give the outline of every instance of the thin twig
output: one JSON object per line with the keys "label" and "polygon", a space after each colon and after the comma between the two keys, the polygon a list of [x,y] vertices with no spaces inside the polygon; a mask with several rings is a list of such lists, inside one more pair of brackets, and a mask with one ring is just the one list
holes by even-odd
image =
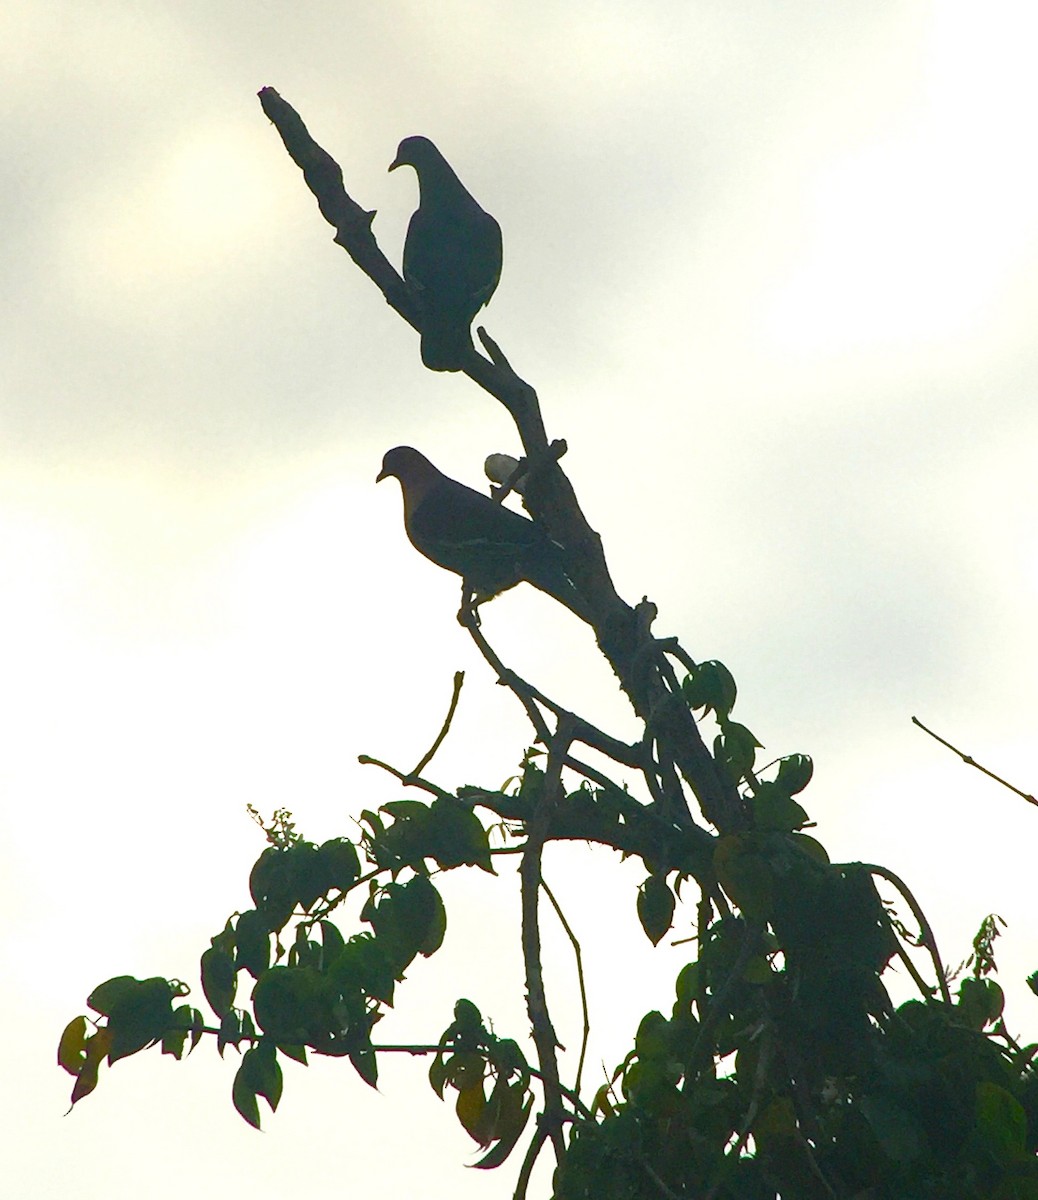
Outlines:
{"label": "thin twig", "polygon": [[689,673],[696,671],[697,665],[690,655],[681,647],[676,636],[663,639],[657,639],[657,645],[661,652],[672,655],[684,666]]}
{"label": "thin twig", "polygon": [[548,1134],[543,1122],[539,1120],[537,1129],[529,1145],[518,1175],[513,1200],[525,1200],[530,1179],[534,1165],[547,1138]]}
{"label": "thin twig", "polygon": [[638,1161],[648,1177],[660,1194],[667,1200],[681,1200],[677,1193],[672,1190],[645,1159],[639,1156]]}
{"label": "thin twig", "polygon": [[945,1003],[950,1005],[951,1001],[946,976],[934,935],[923,910],[906,884],[892,870],[873,864],[857,864],[872,874],[880,876],[896,887],[911,909],[920,927],[921,941],[931,956],[942,997]]}
{"label": "thin twig", "polygon": [[537,735],[537,739],[546,745],[551,741],[551,734],[544,718],[529,692],[513,685],[513,680],[517,677],[507,669],[485,638],[478,624],[474,620],[464,623],[483,656],[496,673],[501,684],[508,687],[520,700]]}
{"label": "thin twig", "polygon": [[439,734],[429,750],[412,771],[408,773],[408,779],[419,776],[432,759],[444,740],[449,730],[457,707],[464,678],[464,671],[456,671],[453,678],[453,692],[447,715]]}
{"label": "thin twig", "polygon": [[[622,765],[637,768],[641,766],[640,749],[606,733],[544,694],[504,664],[491,647],[479,627],[468,626],[481,652],[497,674],[500,683],[515,693],[530,714],[530,702],[547,708],[559,721],[566,720],[572,731],[572,741],[579,741]],[[541,737],[541,730],[531,715],[531,720]]]}
{"label": "thin twig", "polygon": [[589,1039],[590,1028],[588,1003],[582,964],[582,956],[580,944],[566,918],[561,907],[547,883],[542,880],[542,887],[554,909],[571,943],[574,952],[583,1017],[583,1029],[581,1046],[574,1084],[574,1091],[579,1095],[583,1068]]}
{"label": "thin twig", "polygon": [[979,763],[971,756],[963,752],[923,724],[920,720],[913,715],[912,722],[926,733],[957,755],[964,763],[977,769],[1029,803],[1038,806],[1038,798],[1018,788]]}
{"label": "thin twig", "polygon": [[926,999],[932,999],[934,989],[928,986],[912,960],[901,940],[895,933],[896,953],[921,993]]}
{"label": "thin twig", "polygon": [[549,743],[548,760],[542,783],[542,790],[531,819],[527,823],[527,840],[520,867],[522,922],[521,934],[526,977],[527,1003],[537,1055],[545,1086],[545,1124],[554,1146],[557,1160],[561,1162],[565,1149],[562,1128],[564,1113],[562,1108],[556,1050],[560,1046],[549,1015],[544,987],[538,912],[538,897],[542,885],[541,858],[553,815],[562,795],[561,775],[563,759],[569,746],[570,732],[565,722],[560,722],[560,727]]}
{"label": "thin twig", "polygon": [[432,783],[413,774],[405,773],[378,759],[363,754],[358,756],[358,762],[362,765],[374,765],[394,776],[403,784],[420,788],[439,798],[450,798],[452,794]]}

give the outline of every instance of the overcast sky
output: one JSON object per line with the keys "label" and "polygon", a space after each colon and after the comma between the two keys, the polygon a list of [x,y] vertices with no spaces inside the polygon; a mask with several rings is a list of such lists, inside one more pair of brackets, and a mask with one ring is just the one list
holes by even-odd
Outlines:
{"label": "overcast sky", "polygon": [[[384,449],[407,442],[476,487],[486,453],[517,448],[504,411],[462,377],[423,371],[416,338],[338,248],[255,96],[275,86],[336,158],[394,262],[417,194],[412,172],[385,173],[402,136],[428,134],[504,228],[505,272],[484,323],[541,399],[550,436],[568,439],[567,467],[625,598],[659,604],[658,632],[729,665],[741,687],[737,713],[775,756],[800,750],[817,761],[805,802],[832,857],[885,863],[913,886],[953,964],[989,910],[1010,921],[999,948],[1013,1028],[1034,1041],[1038,1019],[1019,980],[1037,966],[1032,871],[1038,812],[957,760],[909,724],[913,713],[1024,790],[1035,791],[1038,712],[1038,353],[1038,174],[1034,169],[1036,15],[1027,4],[636,1],[256,4],[7,2],[0,14],[3,325],[0,329],[0,769],[2,845],[5,1190],[28,1197],[248,1195],[257,1200],[327,1190],[468,1197],[510,1194],[513,1179],[466,1170],[472,1145],[427,1086],[424,1061],[386,1062],[379,1096],[339,1062],[288,1071],[281,1111],[256,1135],[230,1107],[232,1068],[203,1046],[186,1065],[145,1055],[103,1075],[98,1091],[63,1120],[71,1081],[53,1066],[57,1035],[95,984],[114,974],[197,977],[197,956],[231,912],[247,906],[246,874],[263,841],[243,809],[288,806],[309,838],[355,833],[352,816],[402,794],[357,754],[413,766],[441,724],[454,669],[468,671],[457,726],[429,772],[443,785],[499,785],[514,771],[530,733],[456,625],[457,581],[414,554],[403,534],[397,485],[373,486]],[[681,949],[650,951],[634,920],[638,871],[601,854],[551,856],[547,871],[583,941],[592,988],[595,1074],[623,1058],[641,1012],[670,1006]],[[507,951],[517,887],[506,871],[501,881],[451,879],[450,935],[443,954],[415,968],[384,1038],[436,1035],[466,994],[511,1035],[525,1032],[518,961]],[[543,690],[625,735],[634,728],[585,627],[544,597],[518,589],[484,611],[487,636]],[[548,935],[562,1041],[578,1043],[572,962]]]}

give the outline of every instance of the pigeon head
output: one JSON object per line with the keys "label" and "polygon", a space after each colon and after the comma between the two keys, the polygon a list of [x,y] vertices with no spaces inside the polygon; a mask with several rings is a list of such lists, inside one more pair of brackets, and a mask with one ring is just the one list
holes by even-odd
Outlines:
{"label": "pigeon head", "polygon": [[440,162],[443,158],[435,145],[428,138],[421,136],[411,136],[404,139],[400,144],[395,158],[388,169],[391,171],[401,166],[410,165],[420,172],[431,164]]}
{"label": "pigeon head", "polygon": [[376,482],[391,477],[397,477],[405,487],[414,486],[424,490],[440,473],[426,457],[414,448],[407,446],[398,446],[386,452]]}

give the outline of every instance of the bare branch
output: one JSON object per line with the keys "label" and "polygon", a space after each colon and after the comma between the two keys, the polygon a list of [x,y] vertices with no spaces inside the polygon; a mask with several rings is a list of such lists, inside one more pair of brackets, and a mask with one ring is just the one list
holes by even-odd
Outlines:
{"label": "bare branch", "polygon": [[911,719],[913,723],[954,753],[966,764],[974,767],[1026,801],[1034,805],[1038,805],[1038,799],[1033,795],[1026,793],[988,769],[928,728],[914,715]]}
{"label": "bare branch", "polygon": [[550,741],[547,765],[533,815],[527,823],[527,839],[520,867],[522,918],[521,938],[526,975],[527,1003],[538,1060],[545,1087],[545,1127],[554,1147],[557,1161],[561,1161],[566,1151],[562,1130],[564,1115],[562,1106],[556,1050],[560,1047],[550,1016],[544,988],[538,910],[538,896],[542,884],[541,863],[543,848],[550,831],[553,813],[563,794],[561,779],[562,764],[571,740],[568,724],[561,720],[557,733]]}
{"label": "bare branch", "polygon": [[582,956],[580,944],[568,922],[559,904],[547,883],[542,880],[542,887],[554,909],[569,939],[574,952],[583,1017],[583,1027],[581,1047],[574,1083],[574,1091],[579,1094],[590,1030],[589,1011],[582,962]]}
{"label": "bare branch", "polygon": [[464,671],[456,671],[453,678],[453,690],[448,712],[443,725],[437,737],[429,750],[412,771],[408,773],[408,779],[418,777],[432,759],[447,735],[455,713],[464,679]]}
{"label": "bare branch", "polygon": [[358,755],[358,762],[362,765],[374,765],[392,775],[405,785],[418,787],[439,798],[448,798],[453,795],[429,781],[419,777],[413,773],[405,773],[380,760],[367,755]]}
{"label": "bare branch", "polygon": [[934,935],[923,910],[906,884],[892,870],[873,864],[856,864],[872,874],[885,879],[897,889],[908,904],[920,927],[922,944],[927,948],[934,966],[941,995],[946,1004],[951,1004],[946,975]]}

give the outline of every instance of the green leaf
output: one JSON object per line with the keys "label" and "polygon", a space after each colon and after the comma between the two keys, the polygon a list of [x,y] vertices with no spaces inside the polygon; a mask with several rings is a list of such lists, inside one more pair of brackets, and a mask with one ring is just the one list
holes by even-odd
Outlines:
{"label": "green leaf", "polygon": [[111,1041],[110,1031],[106,1028],[101,1028],[85,1041],[85,1059],[80,1066],[71,1096],[71,1104],[75,1105],[78,1101],[91,1093],[97,1087],[100,1065],[109,1052]]}
{"label": "green leaf", "polygon": [[353,936],[345,945],[342,951],[326,969],[329,978],[344,994],[351,993],[364,994],[380,1000],[387,1004],[392,1004],[395,986],[395,964],[385,949],[373,935],[362,933]]}
{"label": "green leaf", "polygon": [[780,759],[775,782],[784,793],[789,796],[797,794],[806,787],[813,775],[813,762],[809,756],[801,754],[793,754]]}
{"label": "green leaf", "polygon": [[475,865],[491,874],[495,874],[491,858],[487,831],[471,808],[453,797],[438,797],[429,809],[429,843],[428,852],[442,868],[449,869],[464,865]]}
{"label": "green leaf", "polygon": [[484,1033],[481,1013],[475,1003],[463,998],[457,1001],[454,1008],[454,1023],[458,1033],[471,1035]]}
{"label": "green leaf", "polygon": [[250,891],[256,908],[264,914],[271,932],[279,930],[290,917],[296,902],[296,896],[289,868],[289,850],[269,846],[261,854],[252,868],[249,881]]}
{"label": "green leaf", "polygon": [[991,1082],[983,1081],[977,1084],[975,1110],[978,1132],[987,1150],[1001,1165],[1008,1165],[1020,1159],[1026,1153],[1027,1123],[1025,1111],[1018,1101],[1005,1089]]}
{"label": "green leaf", "polygon": [[257,1092],[248,1066],[251,1056],[257,1052],[251,1048],[245,1055],[236,1073],[232,1086],[232,1100],[235,1108],[245,1121],[258,1130],[261,1126],[257,1097]]}
{"label": "green leaf", "polygon": [[287,966],[300,966],[313,967],[319,971],[322,959],[322,946],[308,936],[310,927],[301,923],[296,928],[294,941],[289,950],[287,962]]}
{"label": "green leaf", "polygon": [[419,952],[428,955],[434,952],[441,943],[446,922],[446,915],[439,894],[425,875],[418,875],[405,884],[390,883],[385,886],[377,903],[366,905],[362,915],[372,924],[379,943],[389,960],[393,961],[395,977],[401,978],[404,970]]}
{"label": "green leaf", "polygon": [[224,1017],[232,1007],[236,991],[236,974],[233,957],[229,951],[214,944],[202,954],[200,966],[203,992],[211,1008],[218,1017]]}
{"label": "green leaf", "polygon": [[639,889],[637,901],[637,913],[643,929],[653,945],[657,945],[670,928],[675,908],[675,898],[664,877],[659,875],[650,875]]}
{"label": "green leaf", "polygon": [[245,969],[255,979],[268,968],[270,961],[270,934],[266,918],[255,908],[242,913],[238,918],[235,927],[235,940],[236,946],[235,969]]}
{"label": "green leaf", "polygon": [[360,876],[360,864],[356,846],[346,838],[339,837],[325,841],[318,849],[319,868],[322,874],[324,895],[333,888],[346,893]]}
{"label": "green leaf", "polygon": [[388,802],[380,807],[379,811],[388,813],[396,820],[406,820],[411,819],[422,820],[427,814],[429,810],[429,805],[421,801],[415,800],[400,800]]}
{"label": "green leaf", "polygon": [[117,1006],[131,996],[139,985],[139,981],[135,977],[129,976],[112,977],[100,985],[91,993],[87,1000],[88,1006],[105,1016],[110,1016]]}
{"label": "green leaf", "polygon": [[793,833],[789,839],[811,859],[823,865],[829,865],[830,861],[828,854],[822,844],[809,835],[801,833]]}
{"label": "green leaf", "polygon": [[674,1008],[674,1016],[691,1014],[693,1004],[698,1000],[699,976],[699,962],[690,962],[685,965],[678,974],[675,985],[676,998]]}
{"label": "green leaf", "polygon": [[755,827],[759,829],[791,832],[799,829],[809,820],[808,815],[802,807],[783,792],[777,783],[765,782],[759,786],[753,795],[751,801]]}
{"label": "green leaf", "polygon": [[218,1032],[217,1043],[218,1052],[222,1058],[225,1048],[229,1045],[237,1048],[243,1039],[244,1032],[243,1025],[243,1014],[231,1008],[222,1018]]}
{"label": "green leaf", "polygon": [[640,1022],[635,1039],[635,1051],[639,1059],[647,1060],[662,1059],[666,1057],[669,1049],[669,1037],[670,1023],[659,1011],[653,1010],[646,1014]]}
{"label": "green leaf", "polygon": [[437,1053],[429,1069],[429,1079],[430,1085],[438,1097],[442,1099],[444,1090],[448,1077],[445,1060],[442,1053]]}
{"label": "green leaf", "polygon": [[362,1079],[372,1088],[377,1088],[377,1056],[370,1046],[370,1042],[366,1047],[351,1051],[349,1055],[350,1061]]}
{"label": "green leaf", "polygon": [[721,722],[721,733],[714,739],[714,757],[726,771],[732,783],[737,783],[746,777],[753,767],[755,759],[755,752],[761,745],[750,730],[742,724],[719,718]]}
{"label": "green leaf", "polygon": [[969,1027],[979,1031],[1000,1017],[1004,1006],[1004,993],[999,984],[992,979],[981,979],[965,977],[960,984],[958,1008],[960,1013]]}
{"label": "green leaf", "polygon": [[487,1103],[481,1080],[459,1091],[456,1102],[456,1112],[460,1122],[468,1134],[480,1145],[488,1145],[490,1140],[483,1131],[484,1118],[487,1107]]}
{"label": "green leaf", "polygon": [[735,704],[737,693],[735,681],[726,667],[717,660],[709,660],[697,665],[682,682],[682,690],[687,704],[692,710],[703,709],[715,712],[719,718],[726,718]]}
{"label": "green leaf", "polygon": [[273,967],[260,977],[253,991],[253,1010],[260,1028],[278,1043],[301,1045],[323,1040],[336,1031],[337,1023],[332,1014],[333,996],[326,979],[320,972],[308,967]]}
{"label": "green leaf", "polygon": [[714,852],[714,864],[718,879],[725,891],[746,916],[752,919],[766,919],[774,907],[774,877],[768,863],[759,850],[753,834],[727,835],[719,839]]}
{"label": "green leaf", "polygon": [[86,1060],[89,1027],[85,1016],[79,1015],[67,1024],[60,1038],[57,1057],[58,1063],[63,1069],[74,1076],[79,1074]]}
{"label": "green leaf", "polygon": [[335,924],[327,920],[322,920],[319,924],[322,937],[322,953],[321,958],[322,966],[327,966],[341,953],[345,945],[342,934]]}
{"label": "green leaf", "polygon": [[327,886],[323,862],[318,849],[313,843],[300,842],[290,847],[286,852],[294,896],[304,911],[309,911],[319,898],[323,896]]}
{"label": "green leaf", "polygon": [[195,1049],[203,1034],[204,1020],[200,1010],[188,1005],[182,1005],[174,1010],[172,1023],[175,1028],[162,1039],[162,1052],[172,1054],[179,1060],[184,1056],[186,1041],[189,1035],[191,1040],[188,1054]]}
{"label": "green leaf", "polygon": [[167,979],[156,977],[141,981],[132,980],[132,986],[127,985],[127,977],[122,977],[97,990],[89,1002],[93,1008],[103,1003],[108,1012],[108,1028],[111,1039],[108,1056],[111,1063],[135,1053],[162,1038],[172,1024],[172,999],[176,992]]}
{"label": "green leaf", "polygon": [[510,1116],[507,1123],[499,1123],[500,1138],[483,1158],[472,1165],[478,1169],[493,1169],[504,1163],[514,1148],[526,1125],[533,1105],[533,1096],[529,1095],[525,1103],[520,1105],[514,1116]]}

